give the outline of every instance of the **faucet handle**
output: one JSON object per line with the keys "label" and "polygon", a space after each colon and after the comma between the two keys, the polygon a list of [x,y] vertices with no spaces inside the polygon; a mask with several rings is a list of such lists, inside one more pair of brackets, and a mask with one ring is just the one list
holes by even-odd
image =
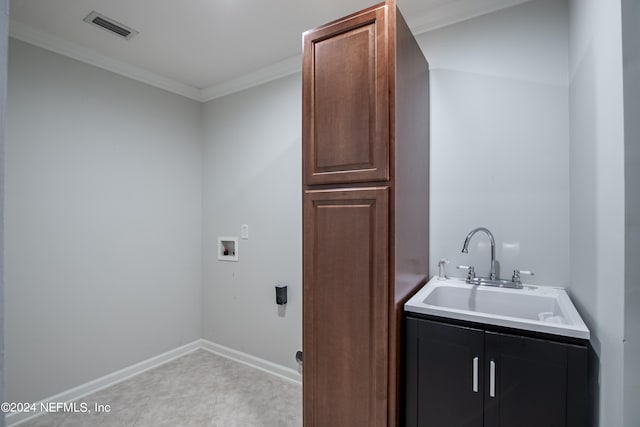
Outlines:
{"label": "faucet handle", "polygon": [[532,276],[535,274],[531,271],[523,270],[517,270],[517,269],[513,271],[512,282],[517,283],[517,284],[522,282],[521,281],[520,275],[525,275]]}
{"label": "faucet handle", "polygon": [[464,269],[468,270],[467,279],[468,280],[470,280],[476,277],[474,266],[470,266],[460,265],[456,267],[458,268],[456,269]]}

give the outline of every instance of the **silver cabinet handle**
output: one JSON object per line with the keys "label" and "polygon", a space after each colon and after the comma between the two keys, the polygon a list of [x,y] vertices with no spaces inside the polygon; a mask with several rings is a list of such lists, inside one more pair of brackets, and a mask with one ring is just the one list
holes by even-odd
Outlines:
{"label": "silver cabinet handle", "polygon": [[495,396],[495,379],[496,365],[494,360],[490,360],[490,397],[494,398]]}
{"label": "silver cabinet handle", "polygon": [[478,357],[474,357],[473,360],[473,392],[477,393],[478,391]]}

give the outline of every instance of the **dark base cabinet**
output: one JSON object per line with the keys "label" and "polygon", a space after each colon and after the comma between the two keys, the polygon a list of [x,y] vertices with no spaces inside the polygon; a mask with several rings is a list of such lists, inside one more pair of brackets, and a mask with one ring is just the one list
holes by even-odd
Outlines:
{"label": "dark base cabinet", "polygon": [[568,339],[564,343],[562,337],[548,337],[520,335],[514,331],[484,325],[460,323],[450,324],[444,319],[408,314],[406,320],[405,424],[410,427],[586,427],[587,403],[587,373],[588,343],[582,340]]}

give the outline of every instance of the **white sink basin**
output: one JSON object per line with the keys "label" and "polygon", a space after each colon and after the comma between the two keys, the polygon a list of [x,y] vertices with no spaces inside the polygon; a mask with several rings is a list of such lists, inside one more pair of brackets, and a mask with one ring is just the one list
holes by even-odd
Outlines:
{"label": "white sink basin", "polygon": [[440,280],[435,276],[405,304],[405,311],[413,312],[487,324],[584,339],[590,339],[590,333],[564,289],[540,286],[525,285],[523,289],[516,289],[471,285],[460,279],[452,279]]}

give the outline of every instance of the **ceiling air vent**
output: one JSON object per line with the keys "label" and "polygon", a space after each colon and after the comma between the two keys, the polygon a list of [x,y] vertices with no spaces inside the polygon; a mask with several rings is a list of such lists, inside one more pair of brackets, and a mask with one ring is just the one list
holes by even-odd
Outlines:
{"label": "ceiling air vent", "polygon": [[133,37],[138,34],[138,32],[110,18],[96,12],[92,11],[83,21],[97,26],[127,40],[131,39]]}

